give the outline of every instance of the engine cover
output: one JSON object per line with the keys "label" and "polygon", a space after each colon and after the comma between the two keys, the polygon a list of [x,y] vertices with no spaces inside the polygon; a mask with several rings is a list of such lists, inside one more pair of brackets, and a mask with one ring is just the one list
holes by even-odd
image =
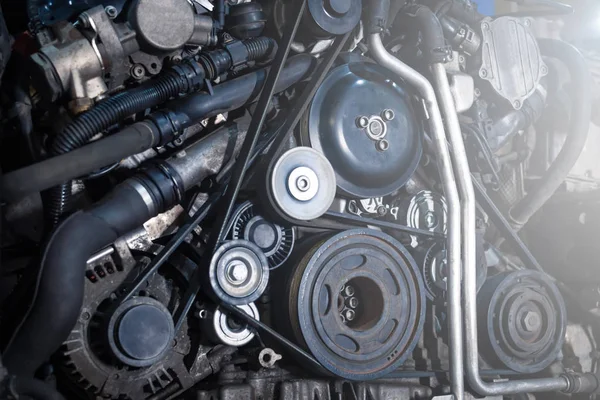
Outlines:
{"label": "engine cover", "polygon": [[377,65],[366,62],[354,62],[336,67],[326,78],[316,94],[304,121],[302,140],[325,155],[335,170],[338,192],[342,195],[364,198],[385,196],[401,188],[414,172],[422,154],[421,128],[412,106],[410,95],[401,85],[387,78],[387,71]]}
{"label": "engine cover", "polygon": [[508,17],[501,17],[491,21],[486,20],[480,24],[483,36],[482,49],[482,65],[479,71],[479,76],[483,79],[489,81],[496,92],[510,102],[514,109],[520,109],[525,101],[535,90],[541,78],[549,72],[542,59],[538,45],[531,29],[531,20],[527,19]]}

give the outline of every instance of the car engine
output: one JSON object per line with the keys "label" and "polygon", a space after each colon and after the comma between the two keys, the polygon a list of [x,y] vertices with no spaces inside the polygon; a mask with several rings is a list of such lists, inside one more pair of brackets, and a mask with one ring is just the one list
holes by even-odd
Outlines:
{"label": "car engine", "polygon": [[[535,14],[481,15],[471,0],[30,0],[4,3],[0,35],[0,188],[2,227],[0,282],[0,399],[307,399],[491,399],[592,398],[600,392],[597,341],[600,336],[600,290],[595,240],[600,233],[598,208],[600,180],[581,163],[593,117],[594,85],[585,58],[571,43],[538,36]],[[543,0],[548,13],[570,12],[569,5]]]}

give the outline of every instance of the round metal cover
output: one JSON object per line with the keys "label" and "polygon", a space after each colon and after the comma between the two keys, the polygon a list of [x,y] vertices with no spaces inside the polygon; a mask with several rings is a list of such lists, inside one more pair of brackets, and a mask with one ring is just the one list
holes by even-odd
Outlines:
{"label": "round metal cover", "polygon": [[316,244],[307,251],[293,270],[287,289],[289,314],[293,332],[301,343],[305,343],[316,359],[331,373],[349,380],[368,380],[380,378],[402,365],[415,347],[422,332],[425,319],[425,299],[423,282],[414,260],[403,245],[387,234],[371,229],[354,229],[339,233]]}
{"label": "round metal cover", "polygon": [[386,70],[375,64],[364,62],[355,62],[337,67],[328,76],[318,90],[305,119],[303,139],[309,142],[310,146],[324,154],[335,170],[337,184],[341,194],[364,198],[385,196],[402,187],[414,172],[422,154],[421,129],[413,109],[409,93],[396,83],[386,77]]}
{"label": "round metal cover", "polygon": [[317,151],[308,147],[301,146],[288,150],[279,158],[273,168],[269,178],[269,185],[275,202],[282,212],[292,218],[300,220],[310,220],[320,217],[329,209],[335,197],[336,187],[334,171],[327,158]]}

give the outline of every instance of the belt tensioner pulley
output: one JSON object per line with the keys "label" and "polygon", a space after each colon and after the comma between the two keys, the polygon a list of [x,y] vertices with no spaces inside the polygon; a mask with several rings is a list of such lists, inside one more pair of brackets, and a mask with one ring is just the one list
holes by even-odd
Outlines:
{"label": "belt tensioner pulley", "polygon": [[243,239],[252,242],[258,246],[267,258],[270,269],[275,269],[285,262],[291,253],[294,245],[295,237],[295,232],[294,227],[284,226],[274,223],[260,215],[252,202],[246,201],[239,206],[232,220],[230,231],[230,235],[232,239]]}

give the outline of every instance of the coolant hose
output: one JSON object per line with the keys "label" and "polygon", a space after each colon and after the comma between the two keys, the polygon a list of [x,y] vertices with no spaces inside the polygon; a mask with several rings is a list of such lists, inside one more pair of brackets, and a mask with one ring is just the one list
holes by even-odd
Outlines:
{"label": "coolant hose", "polygon": [[[164,72],[157,78],[146,82],[139,87],[125,91],[107,99],[88,111],[80,115],[71,123],[64,128],[53,141],[50,150],[51,155],[56,156],[70,152],[86,144],[97,134],[115,124],[128,116],[156,106],[179,94],[192,92],[200,89],[204,84],[205,77],[214,78],[230,68],[243,62],[259,60],[271,55],[276,45],[274,40],[266,37],[248,39],[242,42],[236,42],[237,46],[230,45],[231,50],[218,50],[201,57],[199,61],[189,60],[173,67]],[[68,210],[71,196],[71,182],[62,182],[59,186],[50,190],[47,197],[48,205],[48,219],[51,226],[55,226]]]}
{"label": "coolant hose", "polygon": [[86,264],[91,255],[114,242],[117,238],[139,227],[146,221],[180,202],[184,192],[208,177],[217,174],[223,166],[238,154],[248,129],[249,120],[245,118],[235,123],[229,123],[185,149],[188,157],[167,160],[161,164],[152,166],[117,186],[109,195],[86,211],[79,211],[63,221],[53,233],[44,252],[31,306],[15,330],[2,355],[4,364],[11,374],[31,378],[37,369],[54,353],[69,335],[79,316],[83,301]]}
{"label": "coolant hose", "polygon": [[568,134],[563,146],[559,153],[542,178],[532,190],[510,210],[510,215],[514,228],[518,230],[527,223],[530,218],[545,204],[565,180],[571,170],[579,158],[586,144],[591,118],[592,96],[590,86],[591,76],[584,58],[576,48],[566,42],[553,39],[539,39],[540,52],[545,56],[558,59],[563,62],[570,72],[572,92],[577,94],[573,98]]}
{"label": "coolant hose", "polygon": [[[217,114],[235,109],[255,101],[262,88],[269,69],[261,69],[213,87],[213,93],[196,93],[168,103],[163,110],[155,112],[148,120],[138,122],[106,138],[98,140],[70,152],[37,163],[6,174],[0,178],[0,194],[4,200],[14,202],[32,193],[38,192],[84,175],[133,155],[162,144],[172,138],[175,133],[203,119]],[[314,66],[315,60],[312,56],[302,54],[289,58],[276,87],[276,91],[280,92],[307,77]]]}
{"label": "coolant hose", "polygon": [[447,46],[441,23],[435,13],[428,7],[417,4],[411,4],[404,7],[396,19],[396,23],[400,23],[408,29],[418,30],[422,33],[423,43],[422,48],[426,53],[427,62],[431,64],[435,63],[446,62],[451,52],[451,47]]}
{"label": "coolant hose", "polygon": [[120,236],[143,223],[151,217],[143,200],[131,186],[122,185],[116,189],[111,196],[88,211],[75,213],[69,217],[53,232],[43,255],[32,305],[13,335],[3,354],[5,365],[12,374],[21,376],[32,377],[36,370],[43,363],[55,352],[69,334],[78,317],[83,298],[83,286],[87,259],[96,251],[113,242]]}
{"label": "coolant hose", "polygon": [[423,3],[428,6],[439,16],[447,15],[453,18],[470,25],[473,27],[477,27],[477,26],[485,16],[481,14],[477,11],[477,3],[473,1],[467,0],[425,0]]}

